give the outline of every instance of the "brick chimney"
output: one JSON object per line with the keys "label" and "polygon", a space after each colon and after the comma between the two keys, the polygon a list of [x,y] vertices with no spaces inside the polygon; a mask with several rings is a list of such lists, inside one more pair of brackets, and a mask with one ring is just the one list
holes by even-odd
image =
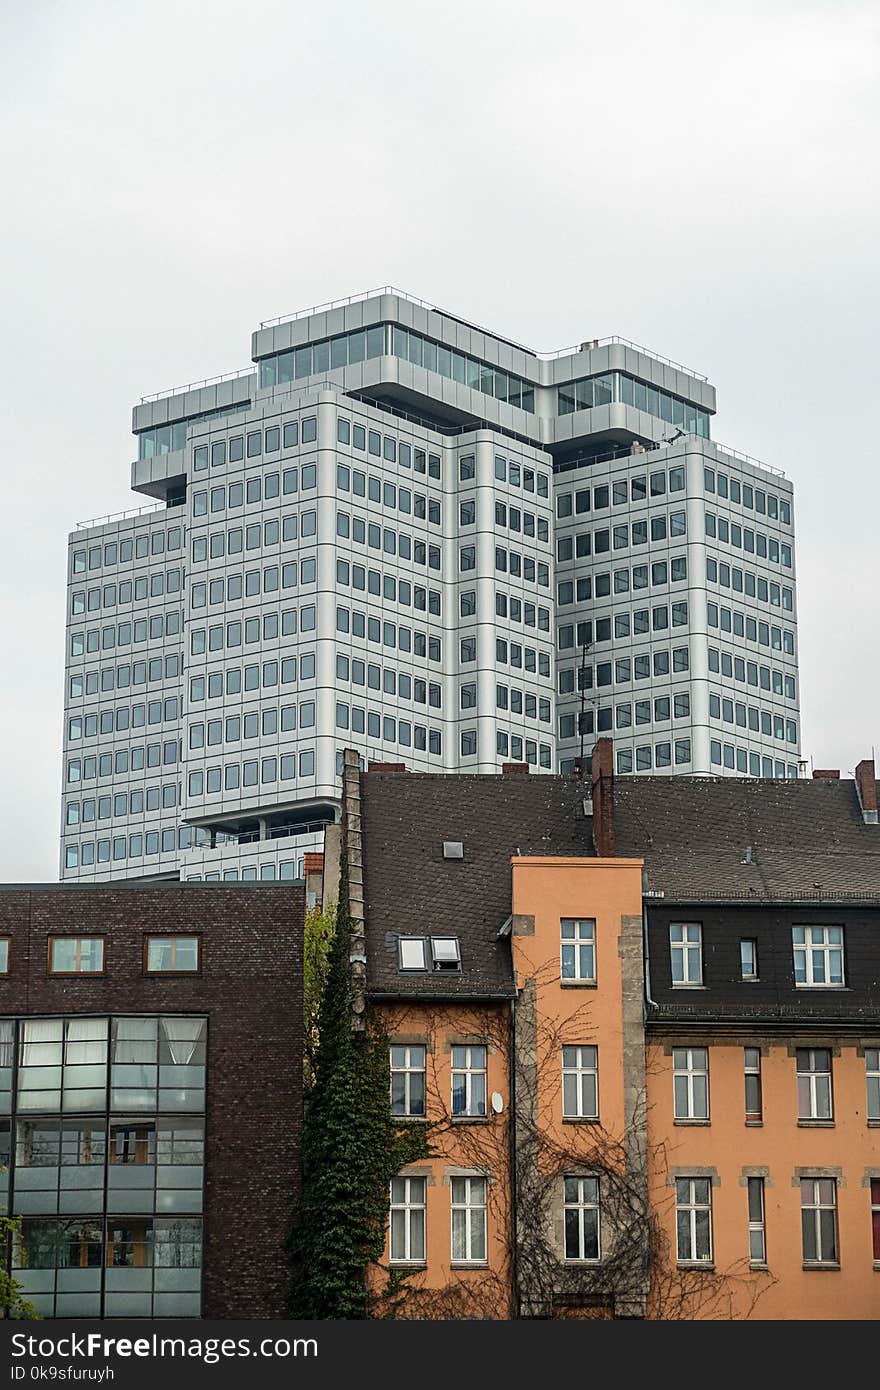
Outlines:
{"label": "brick chimney", "polygon": [[386,762],[370,761],[367,766],[367,772],[390,773],[402,773],[406,772],[406,767],[404,763],[400,762]]}
{"label": "brick chimney", "polygon": [[874,759],[864,759],[858,764],[855,770],[855,781],[863,818],[866,824],[878,825],[878,791]]}
{"label": "brick chimney", "polygon": [[812,774],[813,780],[840,780],[840,769],[814,769]]}
{"label": "brick chimney", "polygon": [[613,744],[611,738],[601,738],[594,744],[591,763],[592,813],[592,830],[594,847],[598,856],[604,858],[614,857],[616,852],[616,841],[614,820],[613,781]]}
{"label": "brick chimney", "polygon": [[528,763],[518,762],[507,762],[502,764],[502,775],[529,775],[529,767]]}

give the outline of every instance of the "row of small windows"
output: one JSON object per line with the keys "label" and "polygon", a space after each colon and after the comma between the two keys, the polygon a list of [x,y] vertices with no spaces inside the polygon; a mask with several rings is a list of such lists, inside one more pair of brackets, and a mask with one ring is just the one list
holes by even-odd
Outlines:
{"label": "row of small windows", "polygon": [[[70,758],[67,764],[67,782],[72,783],[142,771],[151,768],[157,768],[163,765],[163,745],[159,742],[117,749],[112,753]],[[147,791],[151,800],[155,799],[148,787]],[[169,758],[169,764],[177,760]],[[157,809],[153,805],[147,809]]]}
{"label": "row of small windows", "polygon": [[[527,582],[535,582],[542,587],[549,588],[550,578],[549,565],[528,556],[522,556],[519,552],[495,546],[495,571],[501,573],[508,573],[513,577],[520,577]],[[460,550],[460,566],[462,570],[475,569],[476,563],[474,547],[465,547]]]}
{"label": "row of small windows", "polygon": [[777,498],[774,494],[741,481],[705,466],[704,471],[704,487],[707,492],[716,494],[720,497],[755,511],[785,525],[791,525],[791,504],[789,499]]}
{"label": "row of small windows", "polygon": [[498,757],[511,759],[516,762],[525,762],[530,766],[539,766],[548,770],[552,768],[553,751],[551,745],[543,743],[538,744],[532,739],[523,739],[522,735],[498,729],[496,733],[496,753]]}
{"label": "row of small windows", "polygon": [[792,700],[796,699],[796,681],[794,676],[758,664],[711,647],[708,650],[708,667],[710,672],[718,673],[735,680]]}
{"label": "row of small windows", "polygon": [[709,438],[709,413],[688,401],[621,372],[612,372],[601,375],[579,379],[557,387],[557,410],[560,415],[620,402],[655,416],[672,425],[703,438]]}
{"label": "row of small windows", "polygon": [[[583,663],[578,667],[569,667],[558,670],[558,690],[561,695],[592,689],[599,684],[606,685],[611,683],[605,672],[601,683],[596,676],[597,668],[588,663]],[[681,673],[689,671],[689,651],[687,647],[672,648],[670,661],[670,653],[662,650],[653,652],[653,661],[654,675],[659,676],[675,673]]]}
{"label": "row of small windows", "polygon": [[772,626],[765,621],[760,621],[737,610],[732,610],[712,602],[707,602],[707,626],[735,635],[793,656],[795,652],[795,640],[793,631]]}
{"label": "row of small windows", "polygon": [[337,417],[337,439],[339,443],[364,451],[377,458],[381,457],[387,462],[397,462],[401,467],[412,468],[413,472],[441,481],[441,456],[388,436],[382,437],[378,431],[366,429],[357,423],[353,425],[345,417]]}
{"label": "row of small windows", "polygon": [[73,591],[71,595],[71,615],[76,616],[106,608],[129,603],[181,592],[184,571],[180,569],[172,569],[141,576],[133,580],[120,581],[118,585],[112,582],[86,590]]}
{"label": "row of small windows", "polygon": [[[796,1048],[796,1113],[799,1122],[823,1122],[831,1126],[834,1121],[831,1048]],[[710,1122],[709,1053],[707,1047],[673,1048],[673,1114],[676,1121]],[[760,1123],[763,1119],[761,1048],[748,1046],[744,1049],[745,1083],[745,1118],[747,1123]],[[866,1116],[869,1122],[879,1122],[878,1092],[880,1055],[877,1049],[865,1049],[865,1066],[867,1099]]]}
{"label": "row of small windows", "polygon": [[[690,695],[685,692],[672,696],[664,695],[631,703],[618,704],[615,708],[615,722],[618,730],[638,726],[669,722],[673,718],[678,719],[690,717]],[[559,723],[560,738],[566,739],[574,737],[576,733],[594,733],[593,711],[588,709],[576,715],[572,713],[560,716]],[[610,708],[602,722],[610,729]]]}
{"label": "row of small windows", "polygon": [[787,568],[792,568],[792,546],[773,537],[767,537],[763,532],[755,532],[725,518],[706,511],[705,516],[705,527],[706,535],[742,549],[748,553],[755,553],[761,558],[766,558]]}
{"label": "row of small windows", "polygon": [[515,596],[496,591],[495,600],[495,612],[498,617],[543,631],[550,632],[550,610]]}
{"label": "row of small windows", "polygon": [[[549,543],[549,519],[496,500],[495,505],[495,526],[502,528],[506,528],[515,533],[520,533],[544,543]],[[474,525],[476,520],[476,499],[465,499],[460,502],[459,522],[461,526]]]}
{"label": "row of small windows", "polygon": [[294,467],[285,470],[280,474],[267,474],[260,478],[251,478],[244,482],[231,483],[192,493],[192,513],[194,518],[227,510],[233,510],[244,505],[273,499],[281,495],[291,495],[317,487],[317,465],[304,465],[300,468]]}
{"label": "row of small windows", "polygon": [[391,696],[440,709],[442,705],[442,686],[438,683],[428,682],[421,678],[415,678],[404,672],[397,672],[393,667],[384,667],[358,659],[339,654],[336,658],[336,680],[378,691]]}
{"label": "row of small windows", "polygon": [[[672,627],[686,626],[688,622],[688,604],[685,600],[667,605],[657,605],[650,609],[634,610],[632,629],[634,637],[644,633],[665,631]],[[562,651],[576,647],[590,646],[596,643],[611,640],[611,617],[594,620],[586,620],[576,624],[564,624],[557,629],[557,647]],[[615,618],[615,636],[626,636],[628,614],[617,614]]]}
{"label": "row of small windows", "polygon": [[[538,697],[527,691],[501,684],[496,684],[496,708],[547,723],[551,722],[551,703],[549,699]],[[461,708],[477,708],[477,688],[475,683],[469,683],[461,686]]]}
{"label": "row of small windows", "polygon": [[337,512],[336,533],[340,539],[349,539],[358,544],[365,544],[390,556],[399,555],[400,559],[411,560],[439,572],[441,568],[441,550],[439,546],[429,545],[417,539],[413,541],[409,534],[382,527],[377,523],[368,523],[356,515],[351,518],[347,512]]}
{"label": "row of small windows", "polygon": [[128,836],[124,835],[66,845],[65,850],[65,869],[87,868],[95,865],[167,854],[175,855],[177,851],[177,831],[172,827],[157,831],[137,832]]}
{"label": "row of small windows", "polygon": [[587,531],[557,538],[556,549],[558,562],[563,563],[572,559],[607,553],[649,543],[649,533],[651,542],[661,542],[685,537],[687,533],[686,513],[682,510],[668,514],[657,514],[648,520],[636,521],[631,524],[625,523],[591,532]]}
{"label": "row of small windows", "polygon": [[442,597],[440,592],[420,585],[412,585],[408,580],[398,579],[393,575],[386,574],[337,558],[336,567],[336,577],[338,585],[355,589],[407,607],[411,606],[420,611],[425,611],[440,617],[442,609]]}
{"label": "row of small windows", "polygon": [[[496,663],[509,666],[514,669],[524,669],[549,679],[550,673],[550,657],[548,653],[536,652],[534,648],[496,637],[495,652]],[[466,650],[465,643],[473,643],[472,648],[468,646],[467,651],[473,650],[475,656],[462,656],[462,661],[476,659],[476,638],[461,638],[462,653]]]}
{"label": "row of small windows", "polygon": [[102,650],[111,650],[118,646],[125,646],[179,635],[182,629],[183,614],[176,609],[162,614],[154,614],[150,618],[138,619],[83,632],[72,632],[70,639],[71,656],[76,657]]}
{"label": "row of small windows", "polygon": [[407,627],[368,616],[359,610],[352,610],[339,606],[336,610],[336,630],[341,634],[360,638],[408,653],[418,656],[426,656],[430,660],[439,663],[442,659],[441,639]]}
{"label": "row of small windows", "polygon": [[[546,474],[496,454],[494,466],[494,474],[497,481],[507,482],[511,487],[519,487],[528,492],[535,492],[538,497],[549,498],[549,480]],[[473,456],[461,460],[460,478],[464,480],[473,479],[475,475],[475,466]]]}
{"label": "row of small windows", "polygon": [[140,534],[135,537],[90,546],[86,549],[73,551],[72,572],[78,574],[95,571],[103,567],[111,567],[117,563],[128,563],[134,560],[181,549],[183,542],[183,530],[179,525],[165,530],[156,530],[148,534]]}
{"label": "row of small windows", "polygon": [[72,826],[89,823],[106,819],[142,815],[147,812],[174,808],[178,803],[178,783],[167,783],[161,786],[157,785],[131,791],[67,802],[65,806],[65,825]]}
{"label": "row of small windows", "polygon": [[311,509],[301,513],[291,512],[250,525],[193,537],[192,546],[192,559],[194,564],[238,554],[248,551],[276,545],[282,540],[289,541],[317,536],[317,513]]}
{"label": "row of small windows", "polygon": [[534,413],[534,385],[518,376],[466,354],[451,349],[420,334],[392,325],[388,351],[394,356],[466,386],[529,413]]}
{"label": "row of small windows", "polygon": [[756,597],[761,601],[793,613],[794,597],[792,589],[782,586],[776,582],[769,582],[764,578],[749,571],[744,572],[735,566],[707,557],[706,564],[706,574],[707,580],[738,592],[744,592],[747,596]]}
{"label": "row of small windows", "polygon": [[337,467],[337,487],[339,491],[348,492],[407,515],[412,515],[418,519],[425,519],[431,524],[441,526],[441,504],[438,500],[395,484],[350,468],[341,462]]}
{"label": "row of small windows", "polygon": [[669,493],[684,491],[686,487],[686,472],[684,466],[676,466],[667,470],[661,470],[591,487],[585,486],[566,493],[556,491],[556,513],[558,518],[603,510],[611,506],[619,506],[662,497]]}
{"label": "row of small windows", "polygon": [[386,351],[386,326],[381,324],[367,329],[340,335],[266,357],[259,362],[260,388],[269,388],[382,356]]}
{"label": "row of small windows", "polygon": [[797,721],[783,716],[760,710],[715,693],[709,693],[709,710],[710,718],[736,725],[762,735],[795,744],[798,740],[798,730]]}
{"label": "row of small windows", "polygon": [[769,756],[757,754],[741,747],[737,747],[712,739],[710,743],[710,761],[712,765],[754,777],[795,779],[799,776],[797,765],[784,763]]}
{"label": "row of small windows", "polygon": [[238,462],[246,457],[250,459],[278,452],[283,444],[285,449],[297,447],[300,442],[304,444],[315,442],[317,437],[317,419],[313,416],[303,418],[301,423],[297,420],[285,422],[282,426],[278,425],[250,431],[245,435],[238,435],[215,441],[210,445],[198,445],[193,450],[193,472],[202,471],[208,467],[209,459],[212,467]]}
{"label": "row of small windows", "polygon": [[675,740],[673,744],[662,742],[655,744],[653,748],[649,745],[637,746],[634,751],[630,749],[619,749],[617,755],[617,770],[619,774],[649,772],[653,769],[662,771],[672,766],[673,753],[675,767],[690,765],[692,758],[690,737],[679,740]]}
{"label": "row of small windows", "polygon": [[369,711],[361,707],[337,701],[335,715],[336,729],[365,735],[371,739],[429,753],[438,757],[442,755],[442,732],[438,729],[432,729],[387,715]]}
{"label": "row of small windows", "polygon": [[[248,642],[258,640],[260,618],[255,617],[244,622],[236,621],[204,628],[192,629],[190,633],[190,651],[193,656],[203,655],[207,651],[216,651],[240,646],[243,635]],[[316,626],[316,605],[306,605],[299,609],[298,627],[301,633],[314,631]],[[297,610],[291,609],[281,613],[281,630],[284,635],[293,635],[297,629]],[[300,678],[307,678],[302,665],[303,657],[301,661]],[[264,625],[267,618],[271,621],[273,615],[263,614]]]}
{"label": "row of small windows", "polygon": [[126,664],[73,674],[69,678],[69,698],[75,699],[101,692],[123,689],[147,683],[159,682],[179,678],[181,671],[181,654],[176,652],[166,654],[164,658],[158,657]]}
{"label": "row of small windows", "polygon": [[313,699],[279,707],[263,707],[259,712],[251,711],[244,714],[230,714],[222,718],[190,722],[188,732],[188,747],[191,752],[213,746],[285,733],[314,728],[316,721],[316,705]]}
{"label": "row of small windows", "polygon": [[187,881],[225,882],[246,881],[273,881],[277,879],[283,881],[294,880],[303,876],[303,859],[282,861],[277,866],[273,863],[268,863],[257,866],[246,866],[218,871],[210,871],[203,874],[187,874]]}
{"label": "row of small windows", "polygon": [[231,414],[247,412],[251,407],[250,401],[243,401],[235,404],[219,407],[197,413],[177,422],[155,426],[137,433],[138,445],[138,458],[141,460],[181,450],[186,447],[188,427],[197,422],[221,418]]}
{"label": "row of small windows", "polygon": [[190,771],[188,778],[188,796],[198,797],[254,787],[273,784],[279,781],[288,782],[297,779],[297,766],[300,779],[313,778],[315,769],[314,750],[306,749],[297,753],[293,752],[279,756],[273,755],[257,759]]}
{"label": "row of small windows", "polygon": [[[190,706],[208,700],[240,695],[242,691],[258,690],[261,685],[261,664],[254,664],[243,668],[237,667],[190,677],[189,700]],[[280,662],[280,684],[289,684],[297,681],[297,657],[288,657]],[[315,677],[315,663],[313,653],[302,653],[299,659],[299,675],[301,682]],[[263,662],[263,686],[278,684],[278,673],[264,670],[271,663]],[[277,636],[277,615],[267,615],[263,619],[264,631],[268,619],[275,617],[275,631]]]}
{"label": "row of small windows", "polygon": [[[175,695],[162,700],[143,702],[71,717],[68,721],[68,740],[74,741],[151,726],[165,722],[176,722],[179,716],[179,701]],[[165,761],[176,761],[170,758]]]}
{"label": "row of small windows", "polygon": [[[687,581],[687,556],[676,556],[667,561],[656,561],[649,565],[634,567],[632,571],[632,589],[647,589],[649,573],[651,587],[662,587],[670,583]],[[589,601],[594,597],[594,579],[604,581],[595,597],[607,596],[610,592],[610,574],[599,576],[584,576],[574,580],[562,580],[557,585],[557,604],[562,606]],[[622,570],[621,575],[628,574]]]}
{"label": "row of small windows", "polygon": [[315,557],[305,557],[298,561],[288,562],[281,566],[271,565],[263,568],[216,578],[209,581],[200,581],[190,584],[190,607],[195,611],[209,606],[240,601],[244,598],[258,596],[296,587],[314,584],[317,578],[317,562]]}

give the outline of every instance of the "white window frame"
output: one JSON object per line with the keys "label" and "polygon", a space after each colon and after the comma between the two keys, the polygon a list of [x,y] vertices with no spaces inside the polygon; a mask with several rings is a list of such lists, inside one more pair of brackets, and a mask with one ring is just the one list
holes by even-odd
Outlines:
{"label": "white window frame", "polygon": [[[427,1236],[426,1208],[427,1182],[426,1177],[401,1175],[391,1180],[389,1191],[390,1206],[389,1225],[389,1263],[394,1264],[424,1264],[426,1260]],[[405,1254],[395,1256],[393,1252],[395,1231],[402,1221]],[[414,1227],[414,1217],[417,1212],[422,1212],[421,1241]],[[403,1184],[402,1193],[396,1188],[395,1184]]]}
{"label": "white window frame", "polygon": [[[740,955],[741,979],[750,982],[759,979],[757,943],[756,939],[751,937],[742,937],[740,941]],[[749,948],[752,958],[751,963],[752,969],[747,971],[743,947]]]}
{"label": "white window frame", "polygon": [[[423,972],[427,970],[427,939],[423,936],[399,936],[398,941],[398,968],[402,973]],[[415,964],[407,963],[405,959],[407,948],[416,944],[421,947],[421,964]]]}
{"label": "white window frame", "polygon": [[[426,1069],[427,1049],[425,1044],[402,1044],[391,1041],[389,1048],[389,1057],[391,1077],[391,1096],[392,1114],[397,1118],[407,1118],[424,1119],[426,1115]],[[421,1075],[423,1082],[423,1096],[424,1106],[420,1114],[412,1110],[412,1093],[411,1078],[415,1075]],[[404,1110],[396,1113],[393,1108],[393,1084],[395,1076],[404,1076]],[[395,1065],[394,1056],[395,1051],[402,1051],[404,1055],[401,1063]]]}
{"label": "white window frame", "polygon": [[[562,1088],[563,1118],[597,1120],[599,1116],[598,1049],[595,1045],[564,1045],[562,1049]],[[572,1109],[566,1102],[572,1085],[567,1083],[573,1078],[575,1090],[575,1105]]]}
{"label": "white window frame", "polygon": [[[451,1054],[451,1105],[453,1118],[487,1118],[487,1073],[488,1051],[486,1044],[453,1044]],[[465,1080],[465,1110],[455,1110],[455,1081],[457,1076],[463,1076]],[[482,1086],[475,1085],[477,1078],[482,1078]],[[464,1057],[456,1061],[456,1054],[464,1053]],[[480,1091],[482,1091],[482,1109],[478,1108],[480,1100]]]}
{"label": "white window frame", "polygon": [[[712,1182],[710,1177],[684,1177],[675,1178],[676,1206],[676,1245],[677,1263],[685,1265],[711,1265],[713,1258]],[[708,1211],[708,1250],[702,1255],[697,1254],[697,1215],[704,1211]],[[682,1214],[687,1214],[687,1236],[690,1253],[682,1254],[681,1225],[678,1218]],[[697,1189],[697,1184],[704,1185],[709,1198],[704,1202]]]}
{"label": "white window frame", "polygon": [[[567,919],[560,919],[560,978],[562,982],[596,983],[596,924],[594,919]],[[570,972],[565,971],[568,962]]]}
{"label": "white window frame", "polygon": [[[600,1263],[602,1256],[601,1223],[601,1193],[600,1178],[592,1175],[566,1175],[563,1179],[563,1258],[566,1263],[589,1264]],[[567,1235],[567,1216],[569,1212],[577,1212],[577,1235],[578,1255],[568,1254]],[[595,1237],[596,1255],[583,1254],[586,1247],[585,1232],[589,1213],[591,1217],[595,1212]]]}
{"label": "white window frame", "polygon": [[[834,1114],[833,1098],[832,1053],[830,1048],[797,1048],[796,1053],[796,1065],[799,1121],[818,1121],[833,1122]],[[816,1068],[813,1063],[818,1053],[826,1053],[828,1060],[827,1071]],[[819,1084],[819,1080],[827,1077],[827,1114],[819,1112],[824,1108],[823,1088]],[[807,1107],[802,1106],[802,1093],[806,1093]],[[806,1086],[800,1084],[805,1080]]]}
{"label": "white window frame", "polygon": [[[819,1177],[803,1177],[801,1181],[802,1245],[803,1264],[810,1267],[830,1266],[835,1267],[839,1266],[839,1238],[837,1200],[837,1178]],[[832,1258],[823,1252],[821,1211],[833,1211],[834,1249]],[[817,1254],[817,1259],[808,1258],[803,1242],[806,1229],[808,1212],[812,1214],[811,1221]],[[832,1190],[832,1202],[822,1201],[820,1183],[830,1183]],[[810,1187],[809,1193],[804,1191],[808,1183]],[[809,1201],[804,1200],[805,1196],[809,1196]]]}
{"label": "white window frame", "polygon": [[[485,1176],[456,1175],[450,1178],[451,1219],[450,1238],[451,1259],[453,1264],[487,1265],[488,1261],[488,1241],[487,1218],[488,1181]],[[478,1250],[481,1241],[482,1253]]]}
{"label": "white window frame", "polygon": [[[670,955],[672,984],[674,988],[694,988],[703,986],[702,937],[702,924],[691,922],[670,922]],[[680,967],[678,971],[680,978],[676,978],[676,966],[677,960]]]}
{"label": "white window frame", "polygon": [[869,1122],[880,1123],[880,1048],[865,1048],[866,1083],[866,1102],[867,1118]]}
{"label": "white window frame", "polygon": [[747,1193],[749,1228],[749,1265],[766,1265],[766,1227],[765,1204],[765,1179],[759,1176],[749,1176],[747,1180]]}
{"label": "white window frame", "polygon": [[[673,1048],[673,1101],[674,1119],[682,1121],[708,1121],[710,1117],[709,1074],[709,1049],[704,1047]],[[700,1077],[705,1080],[705,1113],[697,1113],[702,1107],[698,1106],[696,1094]],[[679,1108],[679,1093],[684,1090],[684,1108]],[[681,1080],[685,1083],[683,1087],[678,1084]]]}
{"label": "white window frame", "polygon": [[[761,1052],[759,1047],[745,1047],[744,1052],[744,1067],[745,1117],[747,1121],[757,1122],[763,1119],[763,1100]],[[757,1110],[749,1109],[748,1078],[751,1076],[756,1076],[759,1106]]]}
{"label": "white window frame", "polygon": [[430,940],[432,964],[434,970],[452,972],[460,970],[461,960],[459,938],[455,936],[432,936]]}
{"label": "white window frame", "polygon": [[[827,925],[793,925],[792,930],[794,978],[797,988],[845,988],[844,931],[843,926]],[[834,957],[839,957],[839,980],[831,980]]]}

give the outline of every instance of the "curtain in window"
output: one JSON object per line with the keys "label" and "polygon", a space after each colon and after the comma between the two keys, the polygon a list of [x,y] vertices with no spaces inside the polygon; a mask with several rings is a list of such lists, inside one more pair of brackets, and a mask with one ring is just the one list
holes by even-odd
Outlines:
{"label": "curtain in window", "polygon": [[14,1023],[10,1020],[1,1020],[0,1025],[0,1068],[9,1068],[13,1066],[14,1052]]}
{"label": "curtain in window", "polygon": [[156,1063],[156,1024],[154,1019],[118,1019],[114,1024],[113,1062],[121,1064],[144,1063]]}
{"label": "curtain in window", "polygon": [[190,1064],[204,1035],[205,1019],[166,1018],[161,1020],[161,1025],[172,1062],[177,1065],[186,1065]]}
{"label": "curtain in window", "polygon": [[21,1026],[21,1063],[22,1067],[44,1065],[60,1065],[62,1060],[62,1019],[31,1019],[23,1022]]}
{"label": "curtain in window", "polygon": [[73,1019],[68,1022],[66,1037],[67,1042],[65,1059],[68,1064],[104,1064],[107,1059],[107,1039],[108,1021],[104,1019]]}

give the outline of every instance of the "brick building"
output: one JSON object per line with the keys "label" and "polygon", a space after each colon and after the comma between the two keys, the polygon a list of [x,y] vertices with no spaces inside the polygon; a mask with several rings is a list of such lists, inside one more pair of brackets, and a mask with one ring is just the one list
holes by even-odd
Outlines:
{"label": "brick building", "polygon": [[41,1316],[283,1317],[287,1268],[283,1249],[298,1191],[302,1087],[302,953],[304,890],[299,885],[127,884],[102,887],[16,886],[0,888],[0,1136],[9,1210],[22,1218],[22,1234],[12,1253],[13,1274]]}

